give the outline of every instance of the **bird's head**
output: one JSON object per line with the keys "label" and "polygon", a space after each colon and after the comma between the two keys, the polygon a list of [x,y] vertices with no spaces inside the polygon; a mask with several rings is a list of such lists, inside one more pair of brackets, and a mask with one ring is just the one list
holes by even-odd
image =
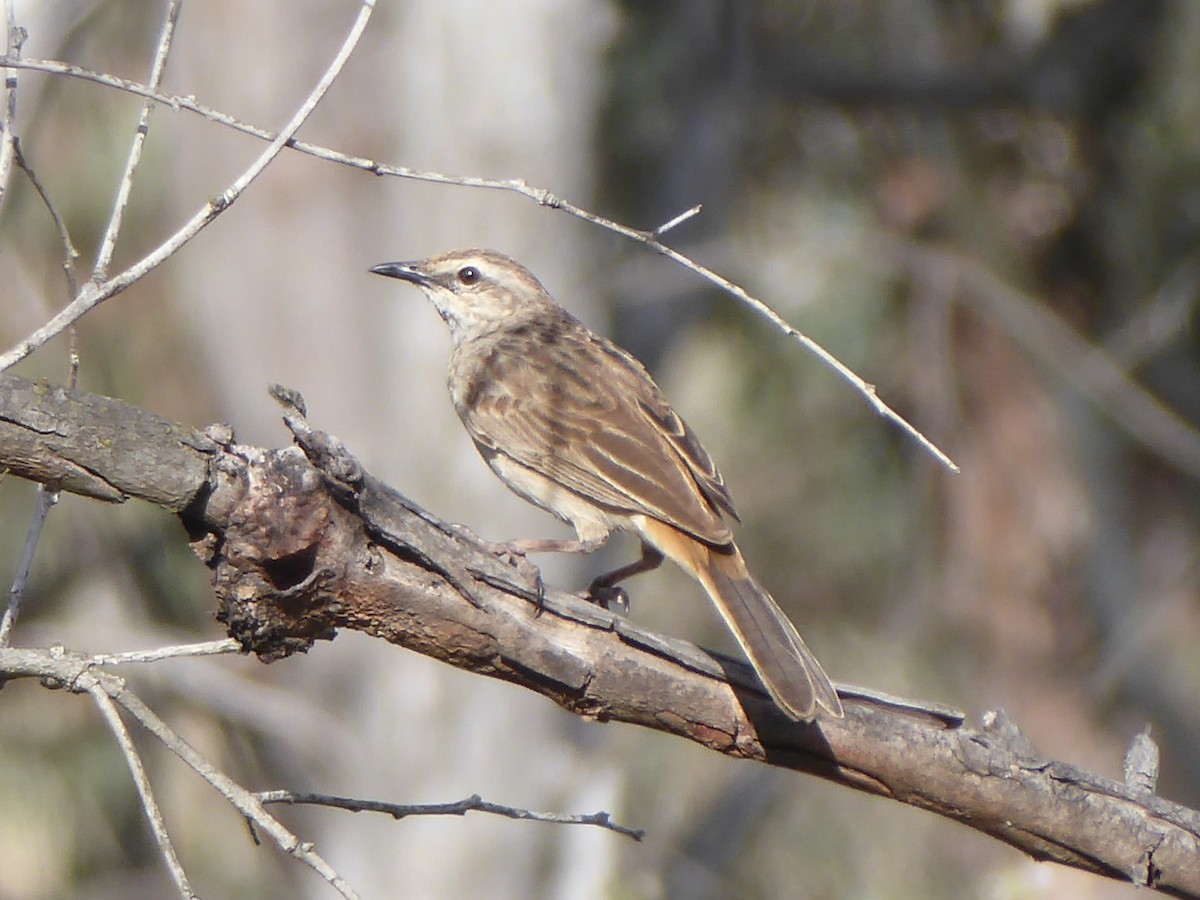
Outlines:
{"label": "bird's head", "polygon": [[383,263],[370,269],[373,273],[408,281],[423,291],[449,326],[455,342],[486,334],[528,317],[535,317],[558,307],[541,284],[527,269],[507,256],[491,250],[466,249],[452,251],[420,261]]}

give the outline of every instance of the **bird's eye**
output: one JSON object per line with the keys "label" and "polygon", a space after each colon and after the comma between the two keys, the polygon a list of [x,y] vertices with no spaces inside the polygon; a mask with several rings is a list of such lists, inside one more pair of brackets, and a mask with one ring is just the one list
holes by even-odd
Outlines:
{"label": "bird's eye", "polygon": [[460,269],[457,274],[458,281],[465,285],[470,285],[476,283],[480,278],[480,273],[478,269],[472,266],[467,266]]}

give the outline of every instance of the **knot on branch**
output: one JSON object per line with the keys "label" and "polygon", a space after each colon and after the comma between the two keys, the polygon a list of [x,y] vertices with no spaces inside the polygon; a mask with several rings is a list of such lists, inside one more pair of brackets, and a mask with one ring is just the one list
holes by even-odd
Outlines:
{"label": "knot on branch", "polygon": [[355,531],[354,522],[333,500],[320,473],[295,449],[253,453],[244,458],[243,493],[229,515],[223,534],[218,543],[197,548],[212,570],[219,606],[217,617],[244,649],[268,661],[305,651],[318,639],[333,639],[338,616],[343,606],[337,587],[347,564],[347,530]]}

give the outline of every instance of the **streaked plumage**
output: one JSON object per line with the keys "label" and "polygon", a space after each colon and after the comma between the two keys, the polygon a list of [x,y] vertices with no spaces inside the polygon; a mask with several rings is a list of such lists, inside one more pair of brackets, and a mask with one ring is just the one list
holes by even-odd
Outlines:
{"label": "streaked plumage", "polygon": [[[594,549],[616,530],[630,530],[696,577],[713,599],[777,703],[794,719],[811,720],[818,705],[837,717],[843,714],[834,688],[788,619],[766,591],[750,577],[724,517],[738,518],[717,468],[685,422],[676,414],[643,366],[625,351],[597,335],[556,304],[535,277],[516,262],[491,250],[459,250],[416,263],[387,263],[371,271],[407,280],[421,287],[451,329],[453,344],[448,379],[452,402],[488,466],[515,492],[573,525],[582,549]],[[650,558],[602,584],[610,588],[621,576],[655,566],[661,557]]]}
{"label": "streaked plumage", "polygon": [[720,547],[733,538],[718,510],[737,516],[724,484],[709,457],[636,360],[564,313],[550,324],[518,323],[455,347],[450,364],[451,397],[466,428],[487,458],[497,451],[597,503],[625,514],[642,514],[669,521],[700,540]]}

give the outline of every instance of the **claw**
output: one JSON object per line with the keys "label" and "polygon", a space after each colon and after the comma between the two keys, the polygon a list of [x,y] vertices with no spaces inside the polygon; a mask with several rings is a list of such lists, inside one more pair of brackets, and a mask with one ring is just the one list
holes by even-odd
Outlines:
{"label": "claw", "polygon": [[546,587],[539,568],[527,558],[527,551],[521,548],[518,542],[493,542],[480,537],[463,525],[450,523],[449,528],[461,537],[476,543],[482,544],[486,549],[505,563],[515,568],[522,579],[533,584],[539,609],[544,608]]}
{"label": "claw", "polygon": [[594,584],[583,594],[583,598],[607,610],[615,610],[624,615],[629,614],[630,604],[630,599],[628,594],[622,587],[599,584]]}
{"label": "claw", "polygon": [[524,580],[533,584],[539,609],[545,606],[545,584],[539,567],[530,561],[524,553],[503,545],[499,545],[496,551],[499,558],[516,569],[519,576]]}

